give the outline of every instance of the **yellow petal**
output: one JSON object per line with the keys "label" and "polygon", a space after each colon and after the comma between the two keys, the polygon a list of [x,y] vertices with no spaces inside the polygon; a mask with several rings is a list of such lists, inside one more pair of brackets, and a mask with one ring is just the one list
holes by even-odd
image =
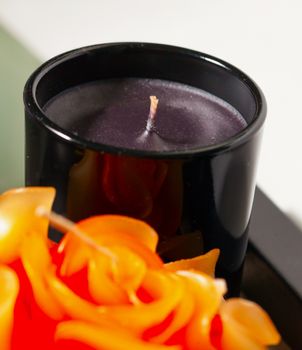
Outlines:
{"label": "yellow petal", "polygon": [[178,271],[177,274],[181,276],[186,280],[189,290],[191,299],[193,298],[195,305],[194,315],[188,325],[186,335],[186,342],[190,350],[197,350],[201,349],[208,350],[214,350],[214,348],[210,342],[210,337],[211,321],[218,311],[222,300],[222,297],[226,290],[224,281],[220,280],[215,280],[206,274],[188,270],[186,271]]}
{"label": "yellow petal", "polygon": [[194,271],[178,271],[177,275],[181,276],[186,279],[191,293],[195,300],[196,306],[196,312],[201,313],[211,319],[217,312],[222,301],[222,297],[226,290],[224,281],[216,278],[216,280],[205,274]]}
{"label": "yellow petal", "polygon": [[77,237],[75,237],[70,234],[66,234],[60,243],[58,251],[64,251],[64,259],[60,269],[60,276],[70,276],[73,274],[78,272],[86,266],[91,255],[91,249],[80,241]]}
{"label": "yellow petal", "polygon": [[146,342],[129,334],[125,331],[119,330],[118,332],[116,329],[107,327],[100,327],[82,322],[76,321],[67,321],[59,324],[56,331],[56,339],[71,339],[79,341],[88,345],[97,350],[123,350],[127,349],[136,350],[181,350],[181,346],[171,346],[159,345]]}
{"label": "yellow petal", "polygon": [[96,303],[100,304],[111,305],[127,303],[129,302],[128,296],[126,292],[121,286],[116,284],[109,275],[111,271],[110,260],[106,256],[94,254],[94,258],[89,260],[88,267],[88,283],[89,291],[92,297]]}
{"label": "yellow petal", "polygon": [[260,306],[253,302],[242,299],[237,298],[233,298],[228,300],[222,304],[220,313],[224,322],[230,322],[230,319],[237,324],[238,328],[243,329],[246,333],[249,338],[254,339],[258,343],[262,345],[277,345],[280,341],[280,335],[268,315]]}
{"label": "yellow petal", "polygon": [[125,247],[116,245],[111,248],[112,252],[118,257],[116,261],[111,264],[111,272],[113,280],[125,290],[129,292],[137,290],[141,283],[146,273],[147,268],[145,263],[143,259],[129,249]]}
{"label": "yellow petal", "polygon": [[132,218],[131,217],[115,215],[102,215],[102,232],[108,232],[112,231],[119,232],[126,234],[132,237],[142,243],[154,252],[156,248],[158,240],[158,236],[153,228],[143,221]]}
{"label": "yellow petal", "polygon": [[142,284],[142,288],[146,290],[149,295],[154,299],[152,302],[145,304],[143,303],[136,305],[104,306],[99,307],[100,312],[108,317],[112,318],[116,322],[125,327],[139,333],[143,333],[147,329],[159,324],[164,321],[173,310],[177,307],[184,296],[184,285],[179,277],[167,272],[153,270],[148,270]]}
{"label": "yellow petal", "polygon": [[230,319],[223,318],[223,324],[222,345],[222,349],[225,350],[267,350],[266,346],[260,344],[255,340],[250,338],[244,328],[241,328],[237,323]]}
{"label": "yellow petal", "polygon": [[52,270],[51,261],[47,245],[47,242],[39,233],[31,232],[24,241],[21,248],[21,256],[22,262],[32,287],[34,296],[37,303],[43,312],[53,319],[58,320],[62,319],[64,314],[63,311],[49,290],[45,281],[44,277],[46,273],[50,273]]}
{"label": "yellow petal", "polygon": [[177,307],[175,308],[173,318],[171,322],[160,334],[156,336],[151,338],[151,342],[152,341],[156,343],[164,343],[174,334],[179,330],[187,325],[193,314],[195,310],[195,303],[188,290],[184,290],[184,296]]}
{"label": "yellow petal", "polygon": [[[186,342],[188,349],[193,350],[217,350],[212,345],[210,341],[211,318],[205,316],[200,313],[193,318],[188,325],[186,333]],[[224,347],[223,350],[227,350]]]}
{"label": "yellow petal", "polygon": [[4,193],[0,196],[0,262],[9,263],[18,257],[22,241],[29,230],[34,230],[42,235],[43,235],[46,240],[47,234],[47,229],[48,225],[47,220],[37,217],[35,214],[37,207],[42,206],[49,210],[53,202],[55,194],[55,189],[48,187],[29,187],[11,190]]}
{"label": "yellow petal", "polygon": [[215,273],[215,268],[219,255],[219,249],[214,249],[203,255],[188,259],[183,259],[168,263],[164,264],[166,270],[173,272],[180,270],[194,270],[205,273],[213,277]]}
{"label": "yellow petal", "polygon": [[87,301],[83,299],[75,293],[56,277],[50,274],[49,273],[46,277],[47,284],[49,289],[56,300],[64,311],[67,316],[74,319],[97,324],[97,325],[109,327],[113,327],[114,323],[107,317],[103,315],[99,312],[98,307],[94,304]]}
{"label": "yellow petal", "polygon": [[0,338],[1,350],[10,350],[11,335],[13,326],[14,313],[14,309],[17,296],[19,292],[19,281],[17,276],[15,272],[11,269],[5,266],[0,265]]}

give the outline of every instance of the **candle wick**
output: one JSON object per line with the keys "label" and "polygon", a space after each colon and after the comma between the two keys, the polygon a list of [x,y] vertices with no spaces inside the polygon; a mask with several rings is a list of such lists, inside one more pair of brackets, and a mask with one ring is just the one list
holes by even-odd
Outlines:
{"label": "candle wick", "polygon": [[157,110],[158,103],[159,101],[157,97],[155,96],[150,96],[150,107],[149,114],[146,127],[146,130],[149,132],[153,131],[155,128],[155,117]]}

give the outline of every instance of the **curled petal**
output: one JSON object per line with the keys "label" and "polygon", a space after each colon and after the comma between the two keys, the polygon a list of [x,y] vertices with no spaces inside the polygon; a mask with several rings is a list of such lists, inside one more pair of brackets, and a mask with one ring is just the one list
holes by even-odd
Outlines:
{"label": "curled petal", "polygon": [[141,287],[151,296],[152,301],[146,304],[142,303],[135,305],[107,306],[101,306],[99,309],[102,314],[109,317],[122,326],[132,329],[136,332],[142,333],[149,328],[159,324],[164,321],[167,317],[179,304],[182,298],[184,298],[184,286],[182,280],[171,274],[166,272],[153,270],[149,270],[146,274]]}
{"label": "curled petal", "polygon": [[67,321],[59,324],[56,331],[56,339],[71,339],[80,341],[98,350],[123,350],[127,349],[136,350],[181,350],[180,346],[169,346],[154,344],[147,342],[135,337],[123,330],[116,331],[116,329],[108,327],[100,327],[82,322],[76,321]]}
{"label": "curled petal", "polygon": [[98,256],[95,254],[93,259],[89,260],[88,267],[88,287],[91,295],[94,301],[99,304],[112,305],[127,303],[129,302],[128,296],[125,290],[119,285],[114,282],[110,276],[111,270],[111,261],[107,257],[100,255]]}
{"label": "curled petal", "polygon": [[16,273],[11,269],[5,266],[0,265],[0,328],[0,342],[2,350],[9,350],[11,346],[11,338],[13,326],[14,310],[16,299],[19,292],[19,280]]}
{"label": "curled petal", "polygon": [[224,327],[229,328],[227,325],[232,324],[232,328],[237,329],[237,333],[232,330],[226,330],[226,337],[230,340],[231,337],[235,339],[232,340],[234,343],[238,333],[245,334],[245,341],[249,340],[254,343],[255,348],[259,347],[259,349],[268,345],[277,345],[280,341],[280,335],[267,314],[261,307],[253,302],[237,298],[233,298],[228,300],[222,304],[220,312],[223,322]]}
{"label": "curled petal", "polygon": [[219,255],[219,249],[213,249],[207,253],[193,258],[187,259],[183,259],[168,263],[167,262],[164,266],[168,271],[175,272],[179,270],[194,270],[205,273],[213,277],[215,272],[215,268]]}
{"label": "curled petal", "polygon": [[4,193],[0,196],[0,262],[6,263],[10,263],[18,257],[20,251],[20,247],[26,234],[30,231],[33,230],[40,233],[46,240],[48,223],[45,219],[40,218],[36,216],[36,210],[39,206],[43,206],[49,211],[54,200],[55,192],[54,188],[30,187],[11,190]]}
{"label": "curled petal", "polygon": [[245,331],[245,330],[238,326],[235,321],[223,319],[223,331],[221,344],[223,350],[266,350],[266,346],[262,345],[253,339],[251,339]]}
{"label": "curled petal", "polygon": [[[148,225],[138,220],[116,215],[102,215],[89,218],[78,223],[78,227],[98,244],[105,247],[116,246],[124,246],[143,259],[147,266],[153,268],[162,268],[163,264],[160,258],[154,251],[157,240],[157,235],[153,229]],[[82,242],[71,233],[67,233],[59,247],[59,251],[64,251],[65,256],[61,271],[62,275],[69,275],[76,272],[81,269],[87,264],[91,254],[91,250],[87,247],[83,247]]]}
{"label": "curled petal", "polygon": [[70,234],[66,234],[64,238],[60,242],[58,249],[59,254],[63,254],[63,261],[60,267],[60,271],[59,272],[61,276],[70,276],[78,272],[84,268],[87,264],[91,256],[91,249],[78,240],[78,239]]}
{"label": "curled petal", "polygon": [[[210,318],[204,316],[200,314],[194,317],[189,324],[186,331],[186,342],[188,349],[193,350],[216,350],[214,346],[212,345],[210,337],[211,322]],[[245,350],[245,347],[240,350]],[[218,349],[221,350],[223,349]]]}
{"label": "curled petal", "polygon": [[98,306],[85,300],[80,297],[55,276],[49,274],[46,278],[48,287],[54,297],[64,311],[67,316],[74,319],[97,324],[97,325],[113,327],[114,323],[110,319],[105,317],[98,311]]}
{"label": "curled petal", "polygon": [[45,275],[51,271],[54,273],[54,268],[51,264],[51,260],[49,251],[47,247],[47,242],[39,233],[32,232],[23,242],[21,250],[21,258],[23,265],[32,287],[34,296],[37,303],[44,313],[54,320],[60,320],[63,316],[63,311],[51,293],[48,289],[45,279]]}
{"label": "curled petal", "polygon": [[112,251],[118,258],[111,263],[111,271],[112,277],[116,284],[120,286],[125,290],[129,292],[135,292],[139,288],[146,273],[147,268],[144,260],[130,250],[122,246],[112,246]]}
{"label": "curled petal", "polygon": [[195,310],[195,304],[193,299],[190,295],[186,289],[184,296],[180,302],[180,303],[175,309],[173,313],[173,317],[171,323],[159,334],[151,338],[152,341],[156,343],[164,343],[174,335],[178,331],[187,325],[192,317]]}
{"label": "curled petal", "polygon": [[195,311],[193,316],[187,327],[186,336],[186,341],[187,345],[190,350],[197,350],[201,349],[208,350],[213,350],[215,349],[211,343],[210,334],[212,320],[217,313],[221,303],[223,295],[226,289],[225,284],[220,280],[215,280],[206,274],[193,271],[178,271],[177,274],[181,276],[186,280],[191,296],[195,302]]}
{"label": "curled petal", "polygon": [[[87,233],[91,234],[92,236],[96,233],[103,235],[107,232],[113,232],[117,235],[119,233],[125,235],[130,236],[134,239],[142,244],[146,247],[153,251],[155,251],[158,240],[158,235],[151,226],[140,220],[135,219],[130,217],[117,215],[100,215],[102,216],[97,216],[84,220],[79,223],[82,230],[87,229]],[[118,235],[117,238],[122,238],[122,236]]]}
{"label": "curled petal", "polygon": [[201,313],[206,316],[212,319],[217,312],[221,303],[223,294],[226,290],[225,286],[225,282],[222,280],[216,280],[205,274],[192,271],[183,270],[177,272],[177,275],[182,276],[187,282],[190,292],[195,300],[196,306],[196,312]]}

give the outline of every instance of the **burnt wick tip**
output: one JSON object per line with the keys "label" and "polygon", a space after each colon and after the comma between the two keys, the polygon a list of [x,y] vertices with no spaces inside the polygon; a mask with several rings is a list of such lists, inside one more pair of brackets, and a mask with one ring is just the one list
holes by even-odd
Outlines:
{"label": "burnt wick tip", "polygon": [[150,107],[148,119],[146,127],[147,131],[152,131],[154,128],[155,117],[157,110],[158,103],[159,101],[157,97],[155,96],[150,96]]}

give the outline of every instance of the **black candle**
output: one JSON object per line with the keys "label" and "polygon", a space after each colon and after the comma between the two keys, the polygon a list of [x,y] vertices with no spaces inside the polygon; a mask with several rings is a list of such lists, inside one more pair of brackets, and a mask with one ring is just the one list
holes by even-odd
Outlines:
{"label": "black candle", "polygon": [[[233,136],[243,129],[247,124],[239,112],[228,103],[217,97],[200,89],[187,85],[165,80],[153,79],[123,78],[125,79],[107,79],[81,85],[63,92],[50,100],[44,108],[46,115],[55,123],[64,129],[69,130],[73,133],[90,141],[114,146],[119,148],[126,149],[157,151],[181,151],[220,143]],[[149,111],[149,95],[156,95],[160,101],[156,112],[156,116],[152,130],[145,130]]]}
{"label": "black candle", "polygon": [[[241,71],[224,61],[202,53],[165,45],[138,43],[120,43],[100,45],[79,49],[54,58],[39,68],[28,81],[24,93],[26,116],[26,185],[52,185],[58,190],[54,210],[76,220],[95,214],[117,213],[136,217],[147,222],[157,230],[160,236],[159,252],[165,260],[195,255],[216,247],[220,248],[221,252],[217,273],[228,280],[230,294],[237,294],[248,238],[248,229],[255,186],[255,174],[262,129],[266,113],[265,99],[256,84]],[[153,126],[149,127],[147,122],[150,104],[150,97],[155,95],[159,100]]]}

